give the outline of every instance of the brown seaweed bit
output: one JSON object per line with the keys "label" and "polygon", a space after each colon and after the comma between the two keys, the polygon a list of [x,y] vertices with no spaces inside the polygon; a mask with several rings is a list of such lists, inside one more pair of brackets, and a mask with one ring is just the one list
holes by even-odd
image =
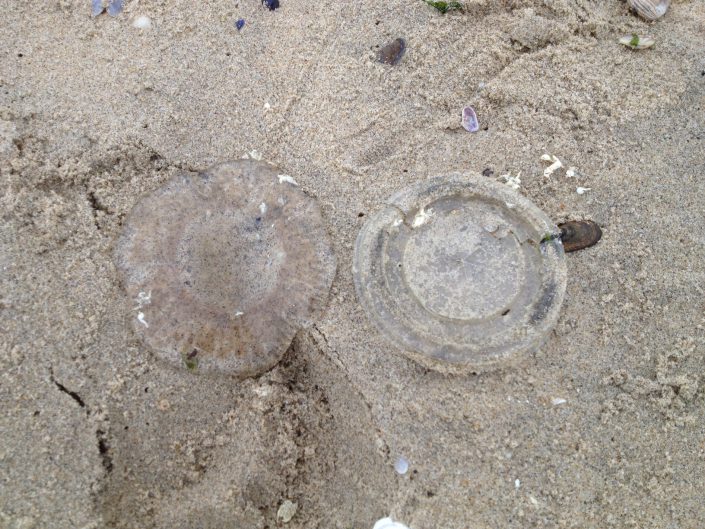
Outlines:
{"label": "brown seaweed bit", "polygon": [[140,201],[131,211],[116,249],[116,264],[129,298],[134,301],[133,325],[136,331],[158,356],[181,368],[185,365],[193,371],[230,373],[240,377],[259,375],[279,362],[298,329],[308,325],[326,301],[335,271],[335,261],[318,204],[293,184],[279,179],[279,170],[267,164],[250,159],[217,165],[200,175],[179,175]]}
{"label": "brown seaweed bit", "polygon": [[561,230],[561,240],[563,244],[565,252],[571,252],[581,250],[595,245],[602,238],[602,232],[598,224],[593,221],[587,220],[582,221],[569,221],[558,226]]}
{"label": "brown seaweed bit", "polygon": [[404,55],[406,47],[406,41],[402,38],[398,38],[396,39],[379,50],[378,55],[378,61],[385,64],[396,65]]}

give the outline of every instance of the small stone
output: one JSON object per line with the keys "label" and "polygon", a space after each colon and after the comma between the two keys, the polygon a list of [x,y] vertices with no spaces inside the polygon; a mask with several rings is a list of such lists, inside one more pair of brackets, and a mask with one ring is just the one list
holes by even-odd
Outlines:
{"label": "small stone", "polygon": [[279,508],[277,514],[277,519],[281,520],[284,523],[288,523],[293,518],[296,513],[298,506],[297,504],[292,502],[289,500],[285,500]]}
{"label": "small stone", "polygon": [[237,20],[235,25],[238,31],[240,31],[245,25],[245,20],[241,18]]}
{"label": "small stone", "polygon": [[378,55],[378,61],[385,64],[396,65],[401,59],[405,53],[406,45],[404,38],[398,38],[396,39],[379,50]]}

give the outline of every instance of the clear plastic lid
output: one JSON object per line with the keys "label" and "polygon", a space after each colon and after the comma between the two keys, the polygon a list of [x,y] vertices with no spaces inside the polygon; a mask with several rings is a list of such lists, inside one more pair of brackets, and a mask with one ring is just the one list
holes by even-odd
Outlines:
{"label": "clear plastic lid", "polygon": [[482,177],[456,174],[419,183],[390,197],[387,206],[369,218],[357,237],[353,269],[354,279],[359,300],[374,324],[407,355],[427,366],[446,372],[466,372],[493,366],[538,349],[557,321],[566,285],[566,268],[559,230],[546,215],[528,200],[506,186]]}

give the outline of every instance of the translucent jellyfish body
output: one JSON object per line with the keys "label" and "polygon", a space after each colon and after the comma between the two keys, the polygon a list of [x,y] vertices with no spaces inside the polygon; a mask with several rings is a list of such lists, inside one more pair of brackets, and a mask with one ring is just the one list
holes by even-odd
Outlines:
{"label": "translucent jellyfish body", "polygon": [[281,174],[275,167],[262,162],[243,160],[218,165],[198,175],[179,175],[140,201],[132,210],[116,249],[117,266],[129,297],[134,301],[133,326],[157,355],[178,366],[196,371],[228,373],[241,377],[252,376],[265,372],[277,363],[300,328],[306,327],[325,302],[335,271],[335,260],[317,203],[300,190],[292,178]]}
{"label": "translucent jellyfish body", "polygon": [[533,351],[541,345],[557,321],[566,285],[566,265],[559,230],[546,215],[525,198],[506,186],[481,177],[455,174],[422,182],[398,193],[389,199],[385,208],[370,216],[358,236],[354,255],[353,274],[358,297],[373,324],[412,359],[442,372],[461,373],[495,366]]}

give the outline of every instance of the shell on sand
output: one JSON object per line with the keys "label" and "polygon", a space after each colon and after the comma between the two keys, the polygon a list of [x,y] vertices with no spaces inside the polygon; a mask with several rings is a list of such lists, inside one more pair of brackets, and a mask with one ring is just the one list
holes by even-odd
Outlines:
{"label": "shell on sand", "polygon": [[655,20],[663,16],[666,12],[670,4],[670,0],[627,0],[630,7],[640,16],[648,20]]}
{"label": "shell on sand", "polygon": [[561,230],[561,239],[565,252],[571,252],[581,250],[595,245],[602,238],[602,232],[598,224],[593,221],[585,220],[583,221],[569,221],[558,226]]}
{"label": "shell on sand", "polygon": [[257,375],[274,366],[288,348],[296,332],[311,323],[311,317],[325,304],[335,271],[335,262],[318,204],[288,179],[282,178],[276,168],[263,162],[242,160],[215,166],[203,173],[179,175],[140,201],[131,211],[116,249],[116,262],[126,291],[134,302],[133,327],[156,354],[174,365],[200,371],[234,374],[240,377]]}

